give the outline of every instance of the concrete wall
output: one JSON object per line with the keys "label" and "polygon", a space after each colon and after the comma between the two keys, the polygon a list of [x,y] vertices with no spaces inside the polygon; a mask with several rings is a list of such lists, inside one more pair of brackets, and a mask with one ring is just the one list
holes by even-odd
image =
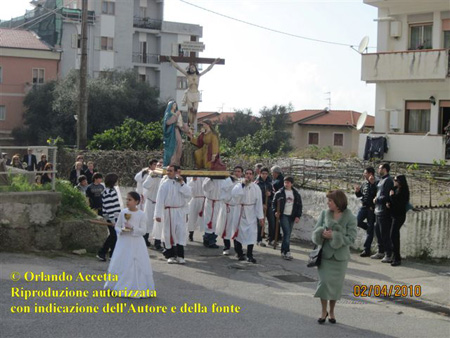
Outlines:
{"label": "concrete wall", "polygon": [[[425,254],[430,257],[439,258],[450,258],[450,209],[429,209],[421,211],[408,211],[405,224],[401,227],[401,253],[402,257],[417,257]],[[326,197],[324,192],[320,192],[308,190],[300,190],[303,203],[303,215],[300,222],[294,225],[294,229],[291,237],[311,242],[311,237],[312,231],[322,210],[326,209]],[[347,195],[349,203],[348,208],[356,215],[360,206],[360,201],[353,195]],[[353,248],[362,250],[366,232],[358,228],[358,235]],[[376,251],[376,239],[374,239],[373,251]]]}
{"label": "concrete wall", "polygon": [[82,220],[62,221],[56,219],[56,213],[61,200],[61,194],[52,192],[15,192],[0,194],[0,251],[29,251],[35,249],[44,250],[75,249],[79,249],[83,248],[94,253],[100,247],[107,236],[107,228],[103,226],[94,225]]}

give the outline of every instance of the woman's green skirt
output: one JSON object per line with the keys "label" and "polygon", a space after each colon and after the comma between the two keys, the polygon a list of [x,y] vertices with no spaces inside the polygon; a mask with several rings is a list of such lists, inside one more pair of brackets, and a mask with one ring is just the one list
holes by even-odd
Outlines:
{"label": "woman's green skirt", "polygon": [[341,297],[342,290],[348,263],[348,261],[338,261],[333,257],[330,259],[326,259],[322,258],[321,263],[318,269],[319,277],[319,281],[314,297],[318,297],[325,300],[339,300]]}

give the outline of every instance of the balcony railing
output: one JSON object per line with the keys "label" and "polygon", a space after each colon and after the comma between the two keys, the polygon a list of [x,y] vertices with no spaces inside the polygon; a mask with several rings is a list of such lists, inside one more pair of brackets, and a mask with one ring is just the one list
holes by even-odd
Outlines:
{"label": "balcony railing", "polygon": [[421,50],[407,51],[389,52],[362,54],[362,70],[361,72],[362,80],[368,82],[393,81],[431,80],[444,80],[449,74],[450,68],[449,49],[436,49],[434,50]]}
{"label": "balcony railing", "polygon": [[163,21],[147,18],[149,17],[136,17],[135,15],[134,19],[133,24],[134,27],[148,29],[157,30],[161,30],[162,22]]}
{"label": "balcony railing", "polygon": [[[61,14],[64,18],[72,21],[76,21],[81,22],[82,12],[80,9],[61,8]],[[87,14],[88,22],[88,23],[92,23],[91,24],[95,22],[95,11],[88,11],[88,16]]]}
{"label": "balcony railing", "polygon": [[152,64],[158,64],[160,63],[159,59],[159,55],[155,54],[141,53],[133,53],[132,58],[133,63]]}

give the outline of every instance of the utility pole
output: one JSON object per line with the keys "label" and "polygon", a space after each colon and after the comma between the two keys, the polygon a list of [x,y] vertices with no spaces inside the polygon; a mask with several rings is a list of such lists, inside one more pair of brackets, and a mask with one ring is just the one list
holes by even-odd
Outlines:
{"label": "utility pole", "polygon": [[88,0],[82,0],[81,37],[81,51],[80,74],[79,99],[79,107],[77,123],[77,147],[80,151],[86,149],[87,143],[87,108],[88,104],[87,89],[87,22]]}

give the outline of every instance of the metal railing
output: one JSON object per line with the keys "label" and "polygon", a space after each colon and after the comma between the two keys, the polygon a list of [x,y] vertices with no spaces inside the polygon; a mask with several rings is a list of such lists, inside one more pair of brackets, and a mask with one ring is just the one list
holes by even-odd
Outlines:
{"label": "metal railing", "polygon": [[161,30],[162,25],[162,21],[160,20],[151,19],[148,17],[141,17],[135,16],[133,22],[133,26],[139,28],[150,29],[157,30]]}
{"label": "metal railing", "polygon": [[138,53],[134,52],[132,55],[132,62],[136,63],[151,64],[159,64],[160,62],[159,55],[157,54],[142,53]]}
{"label": "metal railing", "polygon": [[[41,146],[0,146],[0,154],[6,152],[7,154],[16,153],[22,157],[24,156],[23,150],[33,149],[33,153],[36,157],[38,163],[41,157],[44,153],[47,157],[48,163],[51,163],[53,167],[53,171],[29,171],[25,169],[16,168],[16,170],[12,171],[13,165],[6,165],[6,171],[4,171],[0,165],[0,176],[17,175],[21,175],[28,176],[31,182],[30,176],[33,175],[33,182],[34,178],[37,174],[53,174],[51,185],[51,190],[55,192],[56,176],[58,172],[56,168],[57,164],[57,147]],[[9,157],[12,159],[13,155]],[[20,163],[22,164],[22,159]]]}

